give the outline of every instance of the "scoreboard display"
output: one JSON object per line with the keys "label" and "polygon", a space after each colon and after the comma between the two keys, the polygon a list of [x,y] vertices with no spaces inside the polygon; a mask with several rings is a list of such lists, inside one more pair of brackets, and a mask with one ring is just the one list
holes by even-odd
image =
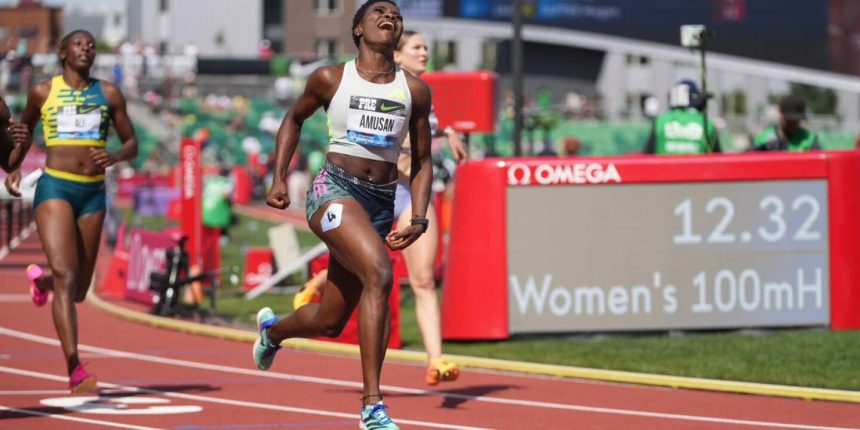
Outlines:
{"label": "scoreboard display", "polygon": [[860,151],[822,152],[799,154],[731,154],[684,157],[639,156],[611,158],[501,159],[472,162],[458,169],[452,226],[443,298],[443,336],[447,339],[499,339],[515,334],[652,330],[718,329],[759,327],[818,326],[839,329],[860,327],[860,228],[852,221],[860,218]]}
{"label": "scoreboard display", "polygon": [[[639,184],[599,187],[512,187],[507,190],[508,235],[508,304],[512,333],[607,330],[680,329],[758,326],[828,325],[829,321],[827,223],[826,181],[820,180],[803,181],[767,181],[745,183]],[[540,215],[533,212],[534,207],[541,207]]]}

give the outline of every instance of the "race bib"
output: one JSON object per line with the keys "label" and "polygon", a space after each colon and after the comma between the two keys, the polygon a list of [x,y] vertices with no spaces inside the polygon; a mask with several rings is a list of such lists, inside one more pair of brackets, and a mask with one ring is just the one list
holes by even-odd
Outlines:
{"label": "race bib", "polygon": [[99,106],[62,106],[57,114],[57,126],[58,138],[63,139],[79,140],[100,139],[100,128],[102,115]]}
{"label": "race bib", "polygon": [[402,129],[405,125],[408,114],[407,106],[403,103],[379,98],[351,96],[347,122],[347,138],[352,142],[361,145],[382,148],[390,148],[396,146]]}

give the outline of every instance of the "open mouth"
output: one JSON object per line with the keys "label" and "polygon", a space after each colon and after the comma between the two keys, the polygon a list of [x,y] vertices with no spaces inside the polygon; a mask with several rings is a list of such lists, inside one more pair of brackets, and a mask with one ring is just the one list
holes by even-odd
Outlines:
{"label": "open mouth", "polygon": [[381,30],[393,31],[395,30],[395,26],[393,22],[389,21],[383,21],[378,24],[378,28],[383,29]]}

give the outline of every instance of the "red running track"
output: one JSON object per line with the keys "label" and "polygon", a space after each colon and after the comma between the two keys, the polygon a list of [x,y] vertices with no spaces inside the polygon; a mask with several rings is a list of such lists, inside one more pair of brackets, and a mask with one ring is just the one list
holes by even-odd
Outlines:
{"label": "red running track", "polygon": [[[24,267],[28,262],[46,263],[35,239],[28,239],[0,263],[0,429],[89,429],[106,428],[200,430],[306,428],[357,428],[361,380],[358,358],[282,349],[269,372],[258,371],[253,364],[250,344],[157,329],[114,318],[85,303],[79,306],[81,357],[99,377],[101,391],[97,394],[69,396],[62,356],[54,335],[50,307],[37,308],[29,301]],[[626,385],[465,369],[460,380],[430,389],[423,383],[423,366],[387,361],[383,373],[384,391],[390,412],[402,428],[515,429],[811,429],[815,430],[860,429],[860,405]]]}

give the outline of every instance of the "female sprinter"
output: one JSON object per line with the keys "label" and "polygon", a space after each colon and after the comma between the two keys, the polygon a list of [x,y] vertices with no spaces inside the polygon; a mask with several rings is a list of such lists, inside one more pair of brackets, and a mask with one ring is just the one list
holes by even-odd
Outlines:
{"label": "female sprinter", "polygon": [[[427,228],[426,210],[429,202],[432,176],[429,117],[431,102],[429,90],[425,83],[395,66],[394,55],[403,27],[403,19],[396,4],[388,0],[369,0],[356,11],[352,26],[353,38],[359,52],[357,59],[347,63],[319,68],[311,75],[304,91],[284,118],[277,137],[275,180],[266,201],[275,208],[284,208],[290,203],[284,178],[291,157],[299,141],[302,122],[321,106],[326,109],[330,123],[330,146],[326,162],[308,189],[307,215],[311,228],[328,246],[331,254],[328,276],[321,303],[303,306],[279,322],[270,308],[261,309],[257,316],[260,335],[254,347],[254,359],[259,369],[268,369],[281,342],[290,337],[338,336],[355,307],[359,306],[359,331],[363,384],[360,428],[398,429],[387,413],[380,389],[380,375],[390,332],[389,296],[392,283],[391,263],[385,245],[393,249],[403,249],[415,241]],[[397,175],[397,159],[408,132],[412,150],[411,184],[413,196],[413,220],[405,228],[390,232]]]}
{"label": "female sprinter", "polygon": [[[75,393],[93,390],[97,384],[96,377],[86,371],[78,356],[78,324],[75,304],[85,299],[92,280],[106,208],[104,177],[105,168],[121,161],[130,160],[137,156],[138,147],[134,129],[126,111],[126,100],[116,85],[89,77],[96,55],[94,38],[88,31],[76,30],[63,37],[59,46],[59,61],[63,73],[33,87],[20,120],[32,132],[41,117],[47,149],[46,167],[37,184],[33,203],[37,228],[51,271],[47,276],[38,265],[28,265],[26,272],[29,279],[32,299],[38,307],[47,303],[49,292],[53,291],[52,314],[67,366],[70,390]],[[105,147],[108,130],[112,121],[122,144],[116,152],[108,152]],[[21,172],[16,172],[5,182],[9,192],[17,195]],[[27,154],[28,144],[21,153],[21,158]],[[10,160],[10,164],[16,165],[17,160]]]}
{"label": "female sprinter", "polygon": [[[428,364],[425,380],[428,385],[435,385],[442,381],[454,381],[459,375],[459,365],[443,358],[438,301],[435,290],[434,266],[438,250],[436,218],[435,211],[431,201],[425,214],[429,222],[427,232],[411,246],[403,251],[409,274],[410,284],[415,294],[416,316],[427,354]],[[395,54],[395,61],[402,69],[419,77],[425,72],[428,60],[428,48],[422,35],[411,31],[404,31]],[[408,142],[404,142],[403,149],[398,160],[398,168],[399,178],[396,190],[394,214],[398,229],[404,229],[412,220],[411,195],[409,185],[411,158]],[[451,152],[456,162],[464,161],[467,156],[465,147],[457,132],[452,128],[438,129],[438,121],[432,108],[430,116],[431,137],[446,137]],[[327,271],[322,270],[304,285],[303,289],[294,297],[294,309],[313,301],[326,281]]]}

